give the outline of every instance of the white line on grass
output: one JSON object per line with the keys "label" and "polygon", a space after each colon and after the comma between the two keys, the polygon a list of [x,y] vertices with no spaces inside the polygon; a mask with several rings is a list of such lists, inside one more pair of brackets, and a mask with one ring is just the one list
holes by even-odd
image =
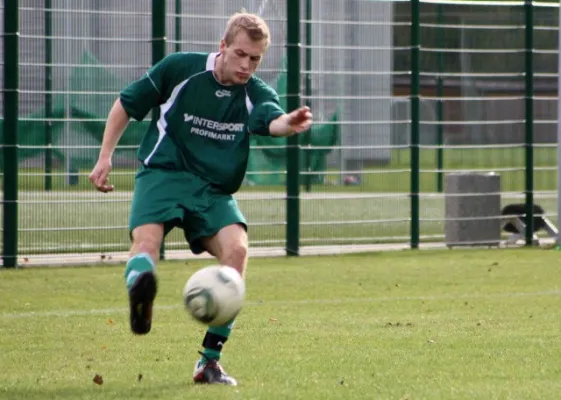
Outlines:
{"label": "white line on grass", "polygon": [[[317,304],[334,304],[367,303],[409,301],[452,300],[479,299],[492,299],[526,297],[553,296],[561,296],[561,290],[548,290],[550,291],[527,292],[513,292],[489,294],[480,294],[460,295],[420,296],[387,297],[367,298],[355,298],[321,299],[285,300],[269,300],[247,301],[244,306],[276,305],[283,306]],[[8,313],[0,313],[0,319],[13,319],[39,317],[64,317],[83,316],[117,314],[128,312],[128,308],[109,308],[105,309],[75,310],[58,310],[34,312]],[[175,310],[183,307],[179,304],[173,305],[166,305],[154,307],[159,311],[166,310]]]}

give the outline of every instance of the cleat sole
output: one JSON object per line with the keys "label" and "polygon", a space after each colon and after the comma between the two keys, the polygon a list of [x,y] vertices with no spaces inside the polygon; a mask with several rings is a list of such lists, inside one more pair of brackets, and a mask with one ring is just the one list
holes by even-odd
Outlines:
{"label": "cleat sole", "polygon": [[152,312],[153,304],[157,291],[157,284],[155,274],[152,272],[146,272],[139,275],[129,291],[130,313],[130,324],[132,332],[139,335],[147,334],[151,328]]}

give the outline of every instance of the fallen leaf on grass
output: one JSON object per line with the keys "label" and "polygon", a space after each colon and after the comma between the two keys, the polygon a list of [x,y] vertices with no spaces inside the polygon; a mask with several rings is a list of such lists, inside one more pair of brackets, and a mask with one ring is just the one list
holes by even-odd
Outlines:
{"label": "fallen leaf on grass", "polygon": [[98,385],[102,385],[103,383],[103,379],[101,375],[97,374],[96,374],[93,379],[93,382],[97,384]]}

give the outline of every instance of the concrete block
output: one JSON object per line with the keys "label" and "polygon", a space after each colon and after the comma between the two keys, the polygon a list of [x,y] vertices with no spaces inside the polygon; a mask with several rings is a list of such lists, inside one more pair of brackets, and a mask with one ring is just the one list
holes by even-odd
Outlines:
{"label": "concrete block", "polygon": [[501,217],[500,176],[494,173],[473,173],[452,173],[447,175],[445,181],[445,241],[447,246],[495,246],[500,244]]}

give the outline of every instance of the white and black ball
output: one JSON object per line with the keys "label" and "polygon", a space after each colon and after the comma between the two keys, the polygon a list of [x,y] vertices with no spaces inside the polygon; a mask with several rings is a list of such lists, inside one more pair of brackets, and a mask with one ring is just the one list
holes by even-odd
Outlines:
{"label": "white and black ball", "polygon": [[245,284],[241,275],[232,267],[220,265],[214,265],[205,267],[197,271],[189,278],[184,287],[183,293],[184,303],[187,311],[194,319],[209,326],[218,326],[226,324],[235,318],[241,310],[245,296]]}

